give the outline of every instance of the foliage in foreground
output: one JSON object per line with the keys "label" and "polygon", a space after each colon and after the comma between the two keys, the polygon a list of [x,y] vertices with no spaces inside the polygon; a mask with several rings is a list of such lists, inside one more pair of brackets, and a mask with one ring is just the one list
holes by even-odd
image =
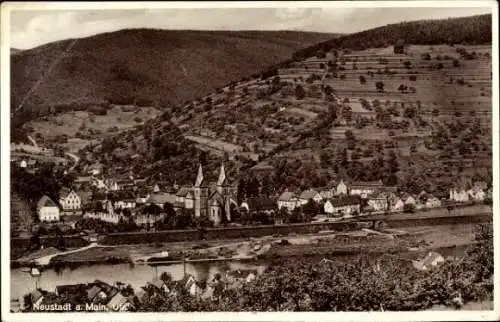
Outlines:
{"label": "foliage in foreground", "polygon": [[493,251],[491,227],[482,226],[477,236],[478,241],[463,258],[446,262],[440,266],[429,271],[418,271],[407,261],[388,256],[373,260],[363,255],[349,262],[321,261],[312,263],[306,259],[299,261],[290,261],[272,266],[261,276],[252,282],[242,287],[221,292],[214,300],[202,300],[183,295],[164,299],[155,298],[147,301],[139,310],[144,311],[318,311],[425,310],[437,305],[456,306],[458,297],[465,303],[471,301],[491,300],[493,291]]}

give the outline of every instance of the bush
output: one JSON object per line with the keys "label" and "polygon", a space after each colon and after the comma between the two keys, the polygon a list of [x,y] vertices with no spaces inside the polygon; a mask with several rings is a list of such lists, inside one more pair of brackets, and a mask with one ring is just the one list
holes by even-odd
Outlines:
{"label": "bush", "polygon": [[360,75],[359,78],[360,84],[366,84],[366,78],[362,75]]}
{"label": "bush", "polygon": [[143,122],[142,118],[141,118],[137,116],[135,118],[134,116],[134,121],[137,123],[142,123]]}

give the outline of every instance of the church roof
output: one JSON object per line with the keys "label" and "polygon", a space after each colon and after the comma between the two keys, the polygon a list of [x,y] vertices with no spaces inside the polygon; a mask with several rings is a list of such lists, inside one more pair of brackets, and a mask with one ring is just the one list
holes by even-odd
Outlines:
{"label": "church roof", "polygon": [[197,175],[196,180],[194,186],[196,187],[200,187],[202,185],[203,181],[203,174],[202,165],[200,164],[199,166]]}
{"label": "church roof", "polygon": [[221,166],[218,179],[217,181],[217,185],[219,185],[219,186],[224,184],[226,180],[226,176],[224,166],[224,164],[221,164]]}
{"label": "church roof", "polygon": [[45,195],[38,201],[37,206],[37,210],[39,210],[44,207],[54,207],[58,206],[47,196]]}

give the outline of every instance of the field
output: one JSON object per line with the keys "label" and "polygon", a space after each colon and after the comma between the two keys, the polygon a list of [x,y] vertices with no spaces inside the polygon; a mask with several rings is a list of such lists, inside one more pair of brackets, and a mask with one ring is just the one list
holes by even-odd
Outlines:
{"label": "field", "polygon": [[[34,136],[44,144],[58,143],[67,148],[71,152],[78,152],[78,150],[96,139],[101,139],[111,134],[132,128],[149,120],[158,117],[162,112],[152,107],[122,106],[114,106],[107,110],[106,115],[96,115],[87,111],[72,111],[63,113],[53,116],[46,116],[34,121],[29,122],[27,126],[31,128]],[[67,140],[61,139],[63,136]]]}

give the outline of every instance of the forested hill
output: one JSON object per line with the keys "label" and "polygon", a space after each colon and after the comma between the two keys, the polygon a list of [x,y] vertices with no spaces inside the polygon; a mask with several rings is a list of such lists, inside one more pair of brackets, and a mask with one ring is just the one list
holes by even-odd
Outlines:
{"label": "forested hill", "polygon": [[[104,102],[120,104],[135,104],[166,106],[197,98],[233,81],[258,72],[267,67],[290,57],[295,50],[337,36],[333,34],[285,31],[212,31],[129,29],[78,39],[69,39],[18,52],[11,56],[11,102],[14,110],[24,100],[23,108],[15,114],[15,118],[32,119],[40,115],[40,110],[73,110],[90,105],[100,105]],[[33,87],[41,79],[40,84]]]}
{"label": "forested hill", "polygon": [[424,44],[428,45],[439,44],[466,44],[470,45],[491,44],[492,40],[492,17],[490,14],[459,18],[453,18],[438,20],[425,20],[392,24],[328,40],[300,50],[294,53],[294,59],[298,60],[313,56],[320,50],[327,52],[333,49],[339,49],[362,50],[367,48],[382,47],[386,47],[394,44],[399,41],[409,44]]}

